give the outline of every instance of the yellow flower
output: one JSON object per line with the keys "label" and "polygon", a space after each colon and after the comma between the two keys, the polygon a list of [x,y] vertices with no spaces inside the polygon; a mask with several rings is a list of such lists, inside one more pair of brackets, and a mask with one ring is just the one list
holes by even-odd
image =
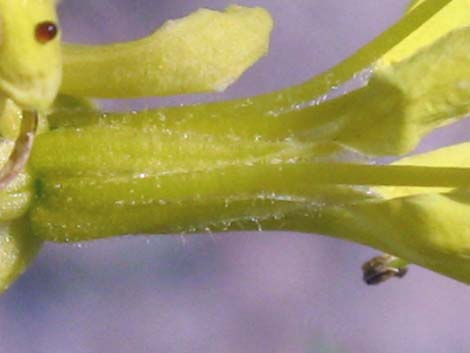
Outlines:
{"label": "yellow flower", "polygon": [[[0,220],[11,225],[5,227],[4,237],[18,242],[1,242],[0,281],[5,288],[25,266],[43,241],[73,242],[118,235],[261,229],[290,230],[331,235],[371,246],[399,257],[400,267],[406,262],[418,264],[466,283],[470,282],[470,172],[470,144],[463,144],[404,159],[392,165],[366,164],[370,156],[401,155],[412,152],[423,136],[438,127],[454,122],[468,112],[470,93],[470,34],[464,14],[470,11],[470,1],[415,1],[404,18],[353,56],[326,73],[301,85],[265,95],[235,101],[158,109],[135,113],[103,113],[95,110],[85,97],[129,97],[223,89],[266,52],[272,23],[265,10],[231,7],[223,14],[203,9],[184,19],[169,22],[151,36],[139,41],[96,48],[64,46],[64,79],[61,92],[48,118],[49,130],[37,138],[27,172],[1,193]],[[374,72],[367,86],[321,104],[312,105],[314,98],[374,63]],[[215,35],[222,28],[227,28],[226,37]]]}

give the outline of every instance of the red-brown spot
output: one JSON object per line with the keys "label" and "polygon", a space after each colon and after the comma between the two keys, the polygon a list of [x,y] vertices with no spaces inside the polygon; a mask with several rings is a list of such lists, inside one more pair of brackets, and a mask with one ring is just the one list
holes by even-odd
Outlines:
{"label": "red-brown spot", "polygon": [[49,21],[45,21],[40,23],[36,25],[35,31],[35,35],[36,39],[39,43],[46,43],[54,39],[57,35],[59,30],[57,24],[53,22]]}

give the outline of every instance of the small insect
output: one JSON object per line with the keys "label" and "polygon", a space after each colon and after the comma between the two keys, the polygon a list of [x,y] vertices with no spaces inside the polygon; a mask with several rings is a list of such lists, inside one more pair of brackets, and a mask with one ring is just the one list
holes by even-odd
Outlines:
{"label": "small insect", "polygon": [[[21,120],[15,119],[19,126],[19,134],[15,141],[8,160],[0,168],[0,190],[6,187],[24,168],[29,158],[37,128],[40,115],[46,115],[58,92],[62,77],[62,62],[60,42],[60,34],[56,11],[57,0],[24,0],[20,1],[0,0],[0,24],[1,28],[0,45],[0,100],[11,100],[21,112]],[[0,118],[7,112],[0,111]]]}
{"label": "small insect", "polygon": [[363,264],[362,268],[363,272],[363,278],[364,282],[368,285],[376,285],[384,282],[394,277],[401,278],[405,276],[408,270],[407,267],[402,265],[401,260],[391,255],[386,254],[379,256],[375,257]]}

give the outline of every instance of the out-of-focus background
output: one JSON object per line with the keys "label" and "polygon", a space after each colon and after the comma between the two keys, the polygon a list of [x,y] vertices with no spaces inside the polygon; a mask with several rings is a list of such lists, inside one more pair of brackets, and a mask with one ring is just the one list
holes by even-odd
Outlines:
{"label": "out-of-focus background", "polygon": [[[457,353],[470,352],[470,336],[467,329],[470,323],[470,295],[467,286],[414,266],[403,280],[394,280],[377,287],[367,287],[361,280],[360,264],[378,252],[360,246],[316,235],[289,233],[232,233],[215,235],[129,237],[72,245],[47,244],[32,268],[0,299],[0,352],[17,353],[163,352],[168,353],[309,353],[398,352]],[[239,4],[264,6],[272,12],[276,22],[270,54],[246,73],[238,83],[222,94],[102,103],[107,109],[130,109],[235,97],[264,92],[300,82],[328,68],[347,56],[396,21],[405,8],[407,0],[240,0]],[[233,1],[222,0],[63,0],[60,10],[65,40],[95,43],[128,40],[147,34],[167,19],[180,17],[200,7],[223,8]],[[444,129],[425,141],[424,146],[464,138],[462,130]]]}

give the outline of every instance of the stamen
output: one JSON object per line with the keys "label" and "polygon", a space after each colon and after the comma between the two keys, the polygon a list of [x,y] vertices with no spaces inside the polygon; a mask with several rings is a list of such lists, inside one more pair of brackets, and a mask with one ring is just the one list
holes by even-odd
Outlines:
{"label": "stamen", "polygon": [[18,174],[22,172],[29,158],[35,136],[38,123],[38,113],[34,111],[23,111],[23,115],[21,125],[21,129],[18,137],[15,142],[15,144],[7,162],[0,168],[0,189],[1,190],[8,186],[15,178]]}

